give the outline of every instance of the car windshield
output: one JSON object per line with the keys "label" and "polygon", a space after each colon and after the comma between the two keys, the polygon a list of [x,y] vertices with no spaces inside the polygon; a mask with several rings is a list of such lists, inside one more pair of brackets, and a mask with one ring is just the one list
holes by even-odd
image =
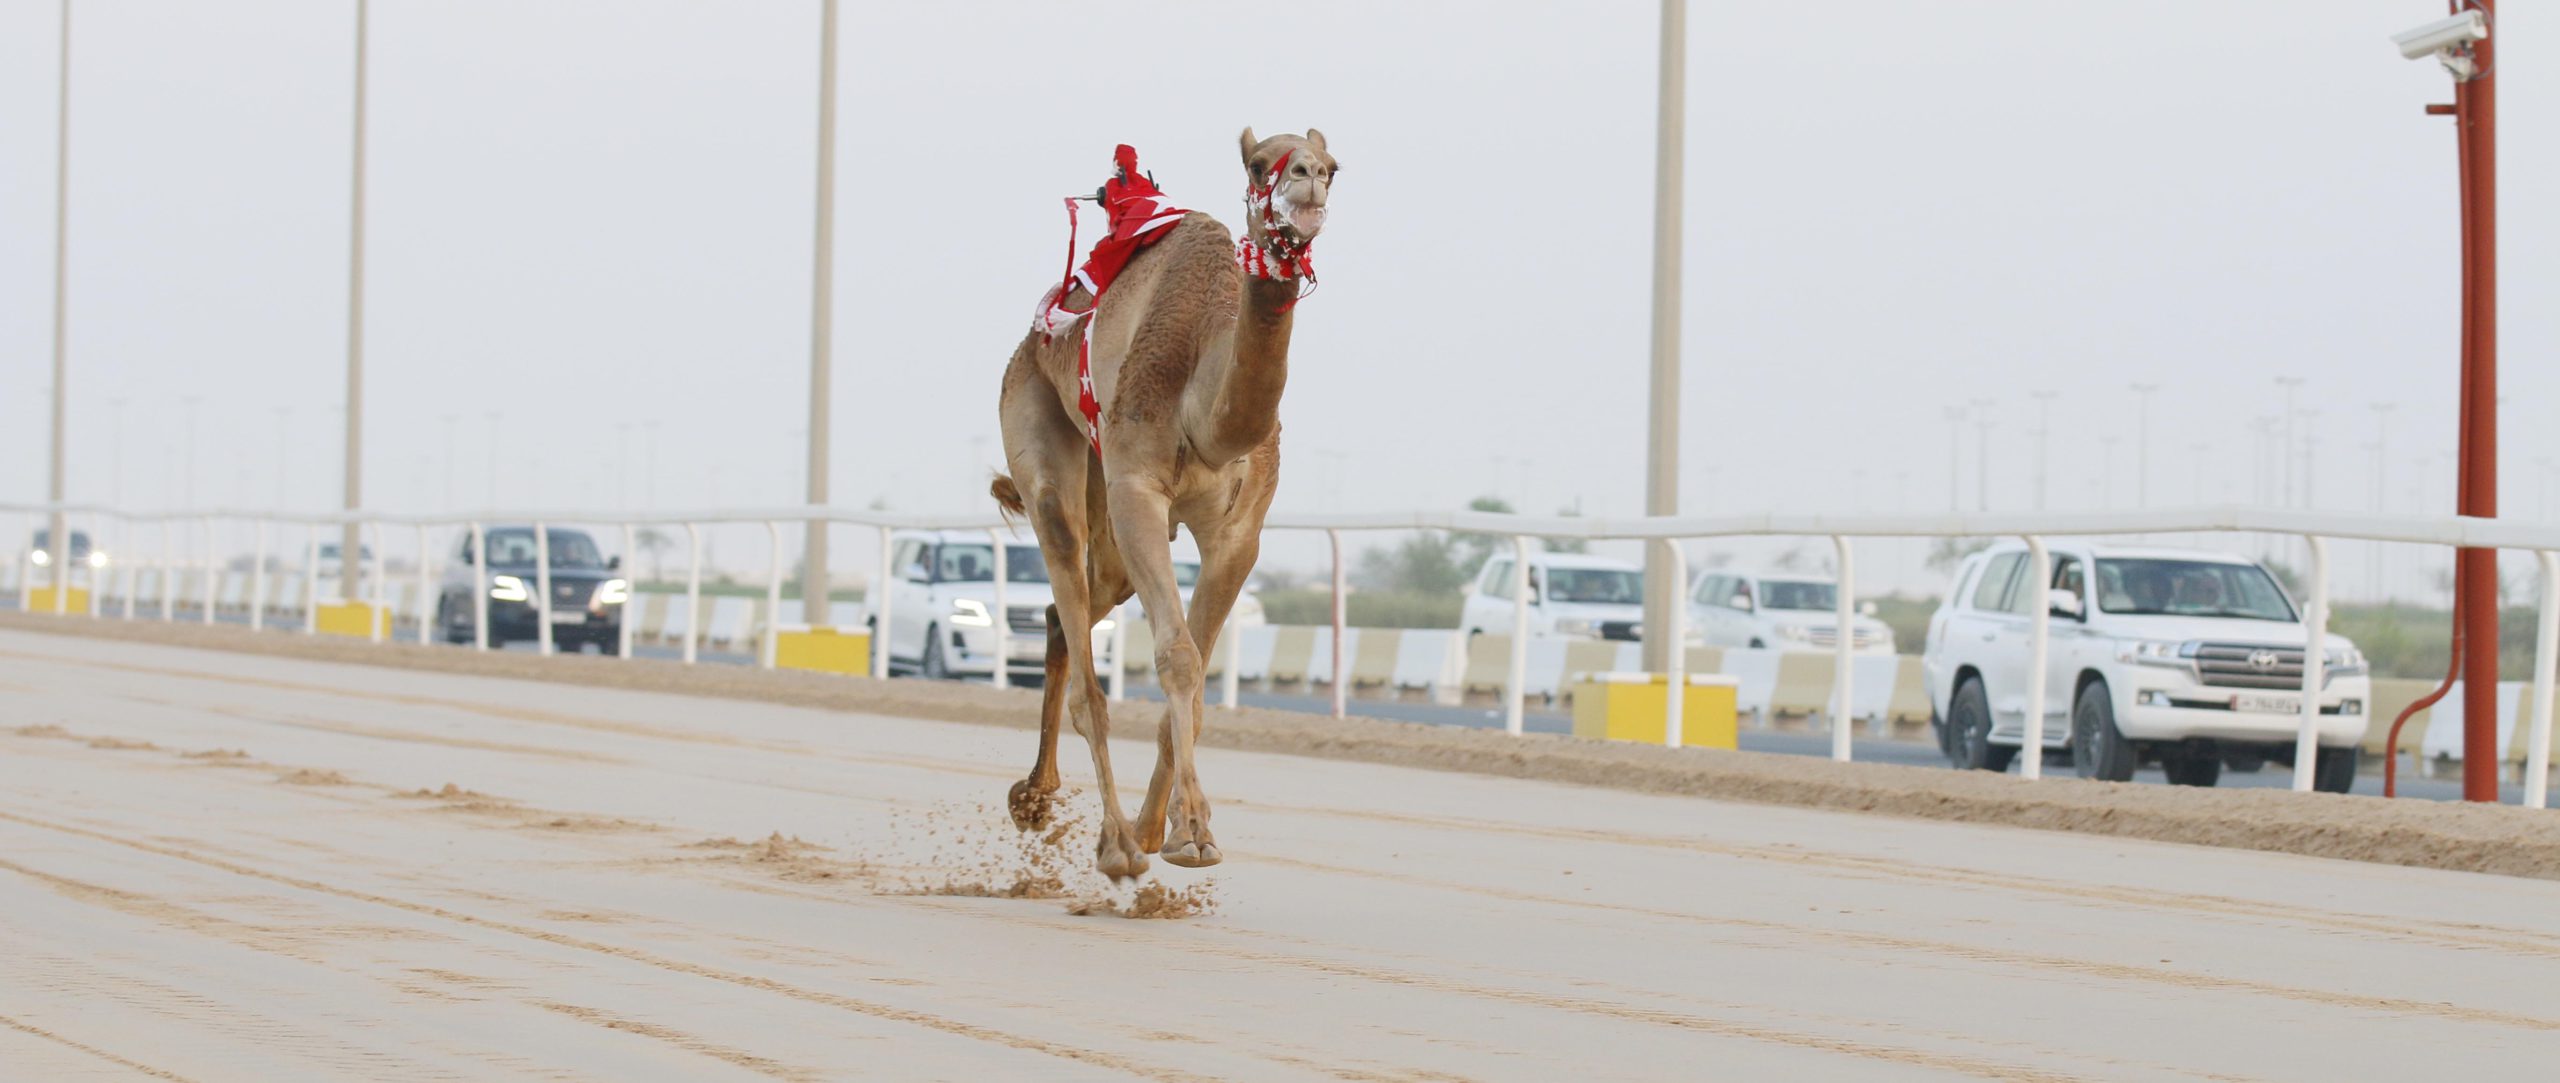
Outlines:
{"label": "car windshield", "polygon": [[1765,608],[1776,610],[1833,612],[1837,605],[1837,589],[1834,583],[1811,581],[1762,580],[1763,597],[1761,603]]}
{"label": "car windshield", "polygon": [[2299,618],[2270,575],[2257,565],[2171,559],[2102,559],[2098,561],[2098,606],[2107,613],[2241,618],[2293,623]]}
{"label": "car windshield", "polygon": [[[993,546],[989,544],[946,543],[938,547],[936,579],[943,582],[991,582],[993,577]],[[1038,548],[1025,545],[1009,545],[1006,549],[1006,581],[1013,583],[1046,583],[1050,581]]]}
{"label": "car windshield", "polygon": [[1607,569],[1550,568],[1546,573],[1551,600],[1562,602],[1613,604],[1642,604],[1642,587],[1640,574],[1630,571]]}
{"label": "car windshield", "polygon": [[[547,530],[549,554],[552,568],[571,569],[604,569],[607,563],[592,538],[581,532],[554,528]],[[536,561],[535,536],[530,528],[492,530],[487,533],[486,542],[490,566],[531,565]]]}
{"label": "car windshield", "polygon": [[1176,561],[1173,565],[1174,574],[1178,587],[1186,590],[1196,586],[1200,572],[1200,565],[1195,562]]}

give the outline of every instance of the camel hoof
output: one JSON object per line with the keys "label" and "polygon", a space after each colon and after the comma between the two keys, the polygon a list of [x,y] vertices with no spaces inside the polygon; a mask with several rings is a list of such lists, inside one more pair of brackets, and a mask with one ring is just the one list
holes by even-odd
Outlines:
{"label": "camel hoof", "polygon": [[1011,819],[1017,828],[1024,831],[1035,831],[1043,829],[1050,823],[1054,810],[1054,789],[1036,788],[1028,778],[1014,783],[1009,792],[1008,802]]}
{"label": "camel hoof", "polygon": [[1213,843],[1203,842],[1186,842],[1165,851],[1161,856],[1171,865],[1188,868],[1205,868],[1219,864],[1222,859],[1221,853]]}
{"label": "camel hoof", "polygon": [[1146,871],[1149,863],[1145,853],[1136,847],[1136,842],[1124,824],[1116,830],[1106,825],[1097,847],[1097,870],[1115,880],[1133,879]]}
{"label": "camel hoof", "polygon": [[1158,817],[1147,823],[1137,829],[1138,845],[1141,852],[1152,854],[1161,852],[1164,846],[1166,827],[1162,818]]}

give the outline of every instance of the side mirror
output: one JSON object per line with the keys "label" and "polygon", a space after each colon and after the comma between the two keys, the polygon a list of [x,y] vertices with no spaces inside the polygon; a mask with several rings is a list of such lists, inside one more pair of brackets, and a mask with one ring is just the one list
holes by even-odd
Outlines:
{"label": "side mirror", "polygon": [[1738,610],[1748,612],[1754,610],[1754,604],[1750,595],[1737,593],[1729,599],[1729,607]]}
{"label": "side mirror", "polygon": [[1871,599],[1858,604],[1857,611],[1861,616],[1874,617],[1880,612],[1878,604]]}
{"label": "side mirror", "polygon": [[607,570],[619,570],[622,564],[621,558],[618,554],[609,558],[607,566]]}
{"label": "side mirror", "polygon": [[2049,614],[2076,620],[2084,619],[2083,603],[2077,593],[2062,589],[2053,589],[2048,592]]}

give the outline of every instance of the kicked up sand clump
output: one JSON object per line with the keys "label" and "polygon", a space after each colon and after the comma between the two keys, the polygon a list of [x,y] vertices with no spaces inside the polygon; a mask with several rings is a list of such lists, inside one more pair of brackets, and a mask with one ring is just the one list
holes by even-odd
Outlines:
{"label": "kicked up sand clump", "polygon": [[885,894],[993,899],[1066,900],[1068,914],[1156,918],[1184,918],[1215,912],[1214,880],[1179,889],[1152,880],[1132,887],[1115,884],[1093,867],[1099,808],[1082,790],[1066,790],[1052,797],[1053,811],[1047,827],[1032,832],[1015,829],[1004,810],[987,803],[945,805],[892,817],[893,836],[931,847],[921,864],[909,864],[909,875],[884,889]]}

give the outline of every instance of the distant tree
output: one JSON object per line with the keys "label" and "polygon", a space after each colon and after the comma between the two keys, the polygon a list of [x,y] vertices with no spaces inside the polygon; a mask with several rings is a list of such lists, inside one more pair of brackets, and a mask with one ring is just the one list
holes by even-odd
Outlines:
{"label": "distant tree", "polygon": [[[1476,575],[1496,549],[1509,546],[1509,539],[1491,534],[1460,531],[1449,538],[1454,565],[1459,571],[1461,584]],[[1508,514],[1515,510],[1509,503],[1496,496],[1477,497],[1469,503],[1467,510],[1487,513]]]}
{"label": "distant tree", "polygon": [[1458,551],[1450,536],[1437,532],[1419,532],[1391,548],[1372,548],[1363,552],[1352,578],[1361,589],[1426,594],[1457,593],[1474,575],[1458,565]]}
{"label": "distant tree", "polygon": [[[1545,546],[1548,552],[1580,554],[1588,552],[1589,544],[1587,539],[1573,538],[1551,538],[1545,540]],[[1582,516],[1578,506],[1558,509],[1557,515],[1566,518],[1577,518]]]}
{"label": "distant tree", "polygon": [[663,579],[663,552],[673,546],[672,538],[665,532],[655,527],[640,527],[634,536],[635,543],[651,560],[651,579]]}
{"label": "distant tree", "polygon": [[1932,542],[1925,563],[1930,569],[1943,572],[1950,571],[1968,557],[1989,547],[1991,540],[1982,538],[1942,537]]}

